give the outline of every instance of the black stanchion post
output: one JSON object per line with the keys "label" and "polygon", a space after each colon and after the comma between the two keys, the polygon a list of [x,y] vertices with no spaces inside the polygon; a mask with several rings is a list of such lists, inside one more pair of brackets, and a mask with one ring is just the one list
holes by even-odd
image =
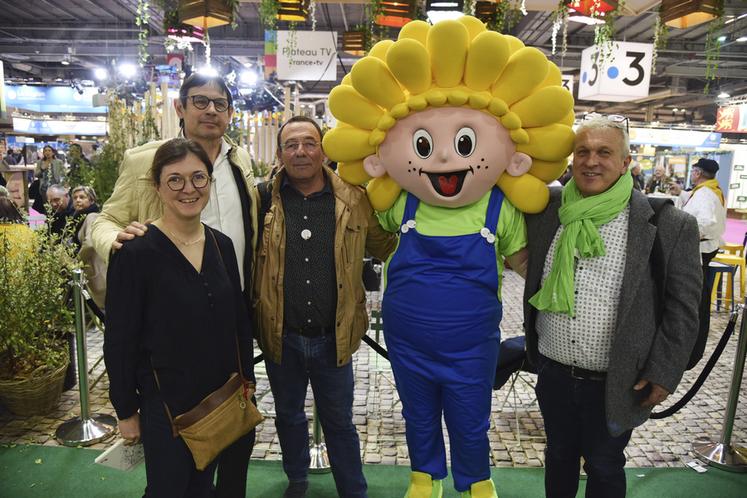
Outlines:
{"label": "black stanchion post", "polygon": [[58,428],[55,434],[56,439],[65,446],[85,446],[93,444],[107,438],[115,431],[117,424],[116,419],[110,415],[98,414],[90,414],[89,403],[89,393],[87,363],[87,348],[86,344],[83,289],[83,278],[81,270],[77,269],[73,271],[73,296],[75,311],[76,342],[81,415],[63,422]]}
{"label": "black stanchion post", "polygon": [[736,472],[747,472],[747,448],[731,444],[733,426],[739,397],[747,351],[747,320],[745,320],[745,305],[740,305],[742,316],[732,378],[721,437],[719,442],[703,441],[693,443],[693,450],[697,457],[711,465],[724,470]]}
{"label": "black stanchion post", "polygon": [[309,473],[327,473],[331,471],[331,467],[329,461],[327,453],[326,445],[323,441],[323,436],[317,410],[314,403],[313,414],[313,429],[312,433],[313,439],[310,449],[310,458]]}

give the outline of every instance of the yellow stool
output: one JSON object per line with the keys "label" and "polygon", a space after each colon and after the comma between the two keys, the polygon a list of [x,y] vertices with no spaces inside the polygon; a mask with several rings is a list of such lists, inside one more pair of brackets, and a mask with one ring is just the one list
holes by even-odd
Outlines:
{"label": "yellow stool", "polygon": [[713,261],[736,267],[739,271],[740,285],[739,289],[740,291],[739,297],[744,299],[745,287],[745,245],[747,245],[747,232],[743,244],[726,243],[719,248],[722,252],[718,253],[714,258]]}
{"label": "yellow stool", "polygon": [[[709,272],[714,273],[714,277],[711,298],[711,304],[716,306],[716,311],[720,311],[720,304],[725,304],[726,300],[730,303],[731,311],[734,311],[734,275],[737,269],[736,266],[730,265],[715,261],[715,257],[709,265]],[[728,274],[728,278],[725,295],[722,298],[721,283],[723,274]]]}

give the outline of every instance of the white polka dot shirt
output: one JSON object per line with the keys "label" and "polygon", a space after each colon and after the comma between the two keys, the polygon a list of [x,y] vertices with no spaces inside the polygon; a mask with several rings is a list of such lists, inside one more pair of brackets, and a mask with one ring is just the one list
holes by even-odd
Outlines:
{"label": "white polka dot shirt", "polygon": [[[575,318],[562,313],[540,311],[537,318],[538,346],[541,354],[560,363],[600,372],[607,371],[610,352],[615,331],[620,294],[627,253],[629,205],[614,219],[598,228],[606,249],[606,255],[575,260]],[[563,228],[562,224],[557,231],[545,259],[542,283],[546,280],[552,267],[556,245]]]}

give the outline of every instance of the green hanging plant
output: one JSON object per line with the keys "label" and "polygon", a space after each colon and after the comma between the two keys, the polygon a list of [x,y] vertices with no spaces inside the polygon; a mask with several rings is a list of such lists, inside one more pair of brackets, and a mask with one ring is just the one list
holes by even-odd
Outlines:
{"label": "green hanging plant", "polygon": [[662,21],[661,14],[661,8],[660,9],[656,21],[654,29],[654,39],[652,55],[652,74],[656,74],[656,65],[658,57],[658,51],[666,48],[668,39],[669,29],[667,25]]}
{"label": "green hanging plant", "polygon": [[476,1],[477,0],[465,0],[463,4],[463,14],[468,15],[475,16]]}
{"label": "green hanging plant", "polygon": [[706,67],[705,74],[706,84],[704,88],[704,94],[708,94],[710,89],[711,82],[715,80],[717,76],[717,71],[719,63],[721,46],[722,42],[718,40],[719,34],[723,28],[725,23],[724,18],[724,1],[718,3],[716,14],[716,18],[710,21],[706,38],[705,55],[706,53]]}
{"label": "green hanging plant", "polygon": [[138,36],[139,46],[138,44],[139,63],[142,67],[147,63],[149,56],[148,48],[149,28],[150,15],[149,10],[150,7],[149,0],[138,0],[135,22],[139,29]]}
{"label": "green hanging plant", "polygon": [[590,10],[590,17],[603,20],[603,23],[595,25],[595,30],[594,43],[598,48],[598,62],[601,68],[606,61],[611,61],[614,48],[614,22],[620,14],[625,4],[624,0],[619,0],[616,8],[604,14],[598,11],[601,0],[594,0]]}
{"label": "green hanging plant", "polygon": [[519,0],[507,0],[496,3],[496,13],[493,22],[487,22],[488,29],[501,33],[508,34],[512,28],[516,26],[523,16],[522,9],[524,4]]}
{"label": "green hanging plant", "polygon": [[275,30],[277,26],[277,17],[279,9],[279,2],[276,0],[260,0],[258,8],[260,23],[267,30]]}
{"label": "green hanging plant", "polygon": [[240,5],[240,0],[224,0],[226,6],[230,9],[232,13],[230,26],[234,31],[238,26],[238,16]]}
{"label": "green hanging plant", "polygon": [[561,50],[561,57],[565,57],[567,50],[567,34],[569,10],[568,5],[564,2],[567,0],[560,0],[558,5],[551,15],[552,23],[552,33],[551,37],[552,41],[552,55],[556,54],[557,44],[557,35],[562,29]]}

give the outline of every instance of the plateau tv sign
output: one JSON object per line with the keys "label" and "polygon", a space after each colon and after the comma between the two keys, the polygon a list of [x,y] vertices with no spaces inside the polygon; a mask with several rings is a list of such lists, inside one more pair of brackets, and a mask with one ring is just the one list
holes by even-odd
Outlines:
{"label": "plateau tv sign", "polygon": [[720,132],[739,133],[747,133],[747,104],[742,104],[744,105],[721,107],[718,109],[715,130]]}

